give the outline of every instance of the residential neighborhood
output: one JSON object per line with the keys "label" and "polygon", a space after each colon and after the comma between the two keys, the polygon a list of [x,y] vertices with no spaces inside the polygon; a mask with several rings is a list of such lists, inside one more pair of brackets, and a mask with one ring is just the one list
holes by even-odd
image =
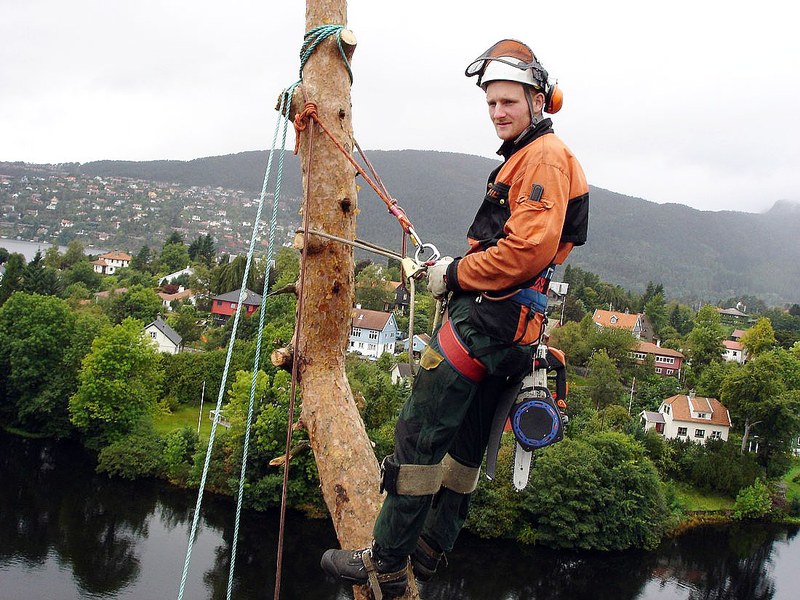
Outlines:
{"label": "residential neighborhood", "polygon": [[[17,171],[12,164],[0,162],[0,237],[65,245],[72,239],[80,240],[85,247],[137,249],[144,245],[157,246],[174,230],[189,239],[206,234],[214,235],[220,252],[238,253],[246,251],[252,227],[252,215],[259,199],[244,191],[208,186],[187,186],[122,177],[94,177],[68,173],[54,165],[27,166],[25,174],[11,175]],[[299,221],[295,211],[289,207],[298,200],[288,197],[279,204],[277,232],[289,244]],[[123,257],[111,258],[108,264],[95,263],[96,271],[108,274],[120,266]]]}

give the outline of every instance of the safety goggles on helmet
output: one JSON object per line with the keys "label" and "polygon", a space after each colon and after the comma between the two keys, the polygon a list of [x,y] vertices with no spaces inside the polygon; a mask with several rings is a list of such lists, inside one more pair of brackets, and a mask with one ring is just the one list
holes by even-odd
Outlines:
{"label": "safety goggles on helmet", "polygon": [[539,62],[529,47],[523,43],[513,39],[504,39],[495,44],[473,61],[465,70],[465,75],[469,77],[478,75],[477,86],[483,87],[490,82],[500,80],[517,81],[546,91],[548,83],[548,73]]}

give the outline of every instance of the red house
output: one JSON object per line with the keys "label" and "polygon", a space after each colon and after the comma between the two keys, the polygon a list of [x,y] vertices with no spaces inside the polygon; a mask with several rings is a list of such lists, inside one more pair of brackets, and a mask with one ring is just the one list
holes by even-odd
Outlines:
{"label": "red house", "polygon": [[[222,325],[237,311],[240,293],[240,289],[238,289],[227,293],[217,296],[212,299],[211,313],[212,313],[215,325]],[[246,315],[250,315],[260,307],[262,301],[262,297],[249,289],[245,289],[244,297],[242,303]]]}
{"label": "red house", "polygon": [[681,352],[667,348],[663,348],[655,344],[647,342],[639,342],[631,355],[639,364],[644,363],[648,355],[654,355],[655,372],[659,375],[680,377],[682,363],[685,358]]}

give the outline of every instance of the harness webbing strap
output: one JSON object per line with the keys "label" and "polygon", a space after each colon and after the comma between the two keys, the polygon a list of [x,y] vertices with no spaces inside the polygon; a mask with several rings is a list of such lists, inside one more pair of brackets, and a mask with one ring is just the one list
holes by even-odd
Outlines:
{"label": "harness webbing strap", "polygon": [[486,367],[482,362],[470,355],[470,351],[461,339],[452,324],[452,320],[448,319],[439,330],[437,337],[440,348],[445,358],[452,368],[468,380],[477,383],[483,380],[486,375]]}

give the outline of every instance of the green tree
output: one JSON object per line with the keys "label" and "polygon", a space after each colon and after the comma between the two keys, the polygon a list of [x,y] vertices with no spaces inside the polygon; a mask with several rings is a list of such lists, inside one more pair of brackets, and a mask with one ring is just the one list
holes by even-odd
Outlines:
{"label": "green tree", "polygon": [[724,349],[722,343],[724,333],[716,307],[705,305],[700,309],[695,317],[694,326],[688,337],[688,341],[691,351],[691,362],[693,367],[698,374],[712,362],[721,360]]}
{"label": "green tree", "polygon": [[162,309],[161,300],[154,290],[140,285],[134,285],[124,293],[115,295],[111,298],[108,313],[113,323],[120,323],[127,318],[133,318],[148,323],[152,322]]}
{"label": "green tree", "polygon": [[664,298],[663,293],[656,293],[644,304],[644,312],[652,324],[655,329],[656,333],[660,333],[667,324],[669,319],[666,304]]}
{"label": "green tree", "polygon": [[721,387],[720,401],[730,410],[735,421],[743,424],[741,452],[744,453],[752,428],[768,420],[771,410],[774,410],[774,399],[787,390],[780,374],[780,363],[774,355],[762,354],[751,360],[724,380]]}
{"label": "green tree", "polygon": [[201,263],[209,267],[213,264],[214,259],[216,255],[216,250],[213,238],[210,234],[198,236],[189,246],[188,255],[192,261]]}
{"label": "green tree", "polygon": [[131,268],[141,272],[150,272],[150,263],[152,259],[150,248],[147,245],[143,245],[140,249],[138,253],[134,256],[130,264]]}
{"label": "green tree", "polygon": [[734,507],[734,516],[738,519],[754,519],[761,518],[770,512],[772,505],[771,495],[768,487],[762,480],[757,479],[752,485],[744,489],[737,495]]}
{"label": "green tree", "polygon": [[83,361],[76,393],[70,398],[69,407],[71,421],[83,434],[88,446],[97,449],[119,440],[134,429],[139,422],[153,412],[159,397],[163,374],[157,349],[143,336],[143,322],[128,317],[120,324],[107,329],[94,340],[91,351]]}
{"label": "green tree", "polygon": [[535,541],[551,547],[607,550],[621,550],[631,548],[655,548],[665,528],[667,512],[663,489],[654,466],[645,455],[642,445],[622,433],[606,432],[580,439],[569,438],[544,450],[538,457],[522,501],[524,513],[533,526],[530,536]]}
{"label": "green tree", "polygon": [[769,319],[765,317],[760,317],[752,327],[745,331],[740,340],[746,351],[748,356],[752,357],[772,349],[777,343],[774,330]]}
{"label": "green tree", "polygon": [[366,309],[382,311],[386,303],[391,300],[392,294],[388,286],[388,282],[383,275],[383,270],[381,266],[374,264],[370,264],[361,271],[356,278],[356,285],[355,292],[356,302]]}
{"label": "green tree", "polygon": [[190,304],[185,304],[180,306],[177,312],[171,313],[170,317],[168,321],[170,325],[183,339],[184,345],[196,341],[200,339],[201,331],[197,324],[198,319],[200,318],[197,309]]}
{"label": "green tree", "polygon": [[72,240],[67,244],[67,248],[64,254],[61,258],[59,268],[62,269],[68,269],[81,262],[88,262],[84,252],[84,245],[78,240]]}
{"label": "green tree", "polygon": [[70,435],[71,429],[66,409],[68,396],[76,389],[77,366],[74,355],[73,337],[76,333],[77,318],[65,301],[54,297],[16,292],[0,309],[0,369],[5,375],[5,396],[2,400],[5,410],[13,420],[31,432],[41,432],[59,437]]}
{"label": "green tree", "polygon": [[597,410],[610,404],[618,403],[624,391],[619,379],[618,371],[613,361],[604,350],[598,350],[589,361],[589,372],[587,384],[590,396]]}
{"label": "green tree", "polygon": [[5,269],[5,273],[3,277],[0,281],[0,306],[16,291],[23,291],[25,269],[26,263],[23,255],[16,253],[12,253],[4,263]]}
{"label": "green tree", "polygon": [[160,262],[163,268],[169,272],[173,272],[185,268],[191,261],[187,247],[182,243],[171,243],[163,246],[160,256]]}
{"label": "green tree", "polygon": [[45,265],[41,254],[38,250],[33,260],[26,265],[23,277],[23,283],[22,290],[31,294],[50,295],[59,295],[63,289],[58,272],[54,269]]}
{"label": "green tree", "polygon": [[78,283],[82,284],[89,290],[94,292],[100,290],[103,276],[99,273],[95,272],[91,264],[87,261],[83,260],[74,263],[64,271],[64,279],[67,286]]}

